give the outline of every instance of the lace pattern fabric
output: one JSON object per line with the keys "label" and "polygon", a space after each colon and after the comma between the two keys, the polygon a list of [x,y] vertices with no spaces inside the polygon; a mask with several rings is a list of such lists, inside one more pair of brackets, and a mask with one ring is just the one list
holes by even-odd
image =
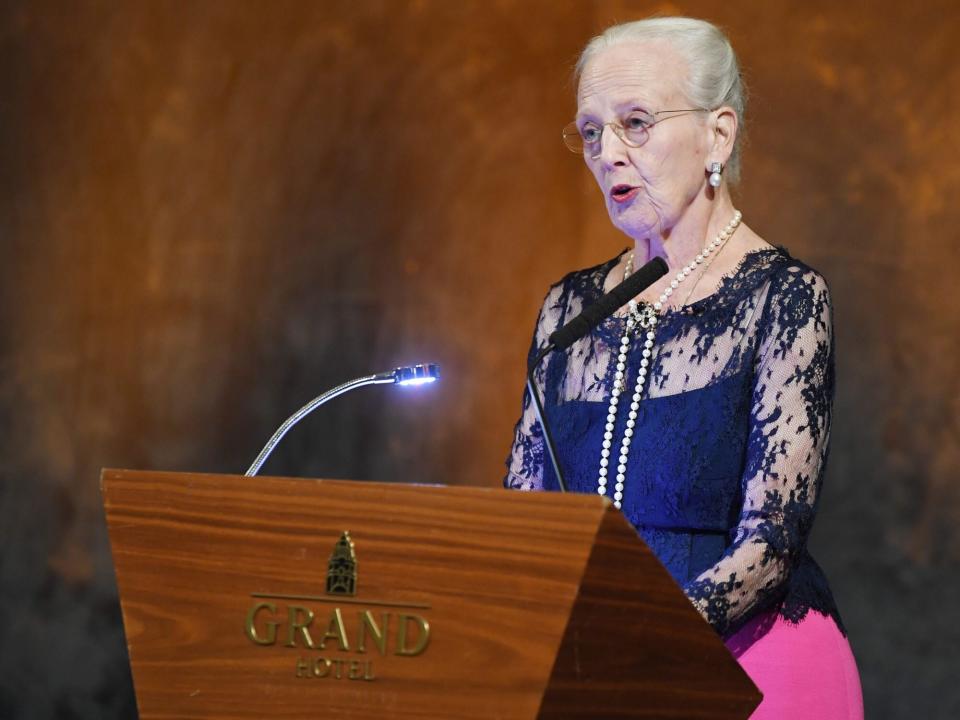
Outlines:
{"label": "lace pattern fabric", "polygon": [[[834,379],[831,302],[824,278],[779,248],[750,252],[712,296],[662,315],[631,445],[622,510],[715,630],[726,637],[761,610],[776,607],[785,619],[797,622],[811,609],[833,617],[843,629],[826,580],[805,548],[822,483],[829,441]],[[601,443],[624,318],[612,317],[564,353],[554,353],[536,373],[562,465],[572,491],[596,492]],[[601,295],[604,281],[616,260],[571,274],[550,288],[538,318],[528,363],[552,332]],[[521,490],[555,490],[552,468],[545,462],[543,436],[529,397],[525,391],[504,485]],[[627,359],[627,386],[637,377],[640,341],[635,337]],[[614,433],[615,443],[622,437],[626,411],[620,409]]]}

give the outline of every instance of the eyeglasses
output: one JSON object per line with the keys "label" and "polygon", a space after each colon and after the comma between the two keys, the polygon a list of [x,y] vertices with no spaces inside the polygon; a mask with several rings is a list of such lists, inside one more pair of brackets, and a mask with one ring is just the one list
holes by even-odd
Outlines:
{"label": "eyeglasses", "polygon": [[636,110],[629,113],[624,119],[622,123],[610,122],[601,125],[590,121],[585,122],[581,125],[572,122],[563,128],[563,141],[568,149],[577,154],[588,154],[593,160],[600,156],[603,130],[608,126],[627,147],[638,148],[648,140],[650,129],[659,122],[670,117],[676,117],[682,114],[694,112],[710,112],[706,107],[689,109],[667,110],[650,113]]}

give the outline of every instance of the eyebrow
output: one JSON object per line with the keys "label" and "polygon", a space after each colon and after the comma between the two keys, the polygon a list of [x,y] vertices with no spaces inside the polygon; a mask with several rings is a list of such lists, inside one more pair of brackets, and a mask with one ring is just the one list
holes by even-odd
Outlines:
{"label": "eyebrow", "polygon": [[[618,113],[638,111],[649,113],[653,112],[647,107],[635,100],[629,100],[614,106]],[[577,119],[586,118],[592,118],[597,117],[593,112],[582,112],[578,110],[576,117]]]}

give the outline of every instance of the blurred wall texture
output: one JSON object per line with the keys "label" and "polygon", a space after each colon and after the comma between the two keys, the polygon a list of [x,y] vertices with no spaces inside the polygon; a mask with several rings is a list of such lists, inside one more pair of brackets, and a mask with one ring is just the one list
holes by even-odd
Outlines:
{"label": "blurred wall texture", "polygon": [[960,310],[955,278],[960,221],[960,13],[952,0],[849,2],[587,2],[532,0],[331,0],[308,2],[7,0],[0,8],[0,244],[0,401],[4,415],[0,485],[0,719],[132,719],[135,710],[98,487],[101,466],[241,472],[278,423],[305,400],[346,378],[410,361],[439,361],[446,376],[440,385],[416,396],[374,389],[327,407],[290,435],[265,473],[497,485],[519,405],[524,359],[537,308],[548,285],[571,269],[603,261],[627,243],[612,230],[585,168],[560,144],[559,131],[574,112],[571,65],[585,40],[608,23],[660,12],[704,16],[729,30],[752,91],[740,206],[751,226],[825,273],[835,297],[839,380],[831,463],[812,545],[834,586],[863,675],[868,718],[960,718],[958,668],[960,572]]}

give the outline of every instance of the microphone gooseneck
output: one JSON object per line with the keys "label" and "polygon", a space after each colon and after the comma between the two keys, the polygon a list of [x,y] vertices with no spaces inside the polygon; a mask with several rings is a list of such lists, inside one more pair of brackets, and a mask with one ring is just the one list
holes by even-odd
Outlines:
{"label": "microphone gooseneck", "polygon": [[561,491],[568,492],[566,481],[556,456],[556,450],[534,378],[534,372],[546,356],[556,350],[564,350],[581,338],[624,305],[667,273],[669,267],[662,258],[657,257],[644,265],[594,303],[583,310],[579,315],[549,336],[548,343],[538,354],[531,364],[527,374],[527,386],[535,405],[536,414],[542,428],[549,457]]}

